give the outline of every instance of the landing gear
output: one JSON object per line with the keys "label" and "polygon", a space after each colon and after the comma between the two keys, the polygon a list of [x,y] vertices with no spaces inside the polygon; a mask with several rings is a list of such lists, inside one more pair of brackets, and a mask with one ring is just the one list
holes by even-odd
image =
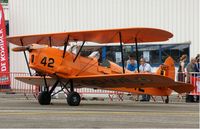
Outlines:
{"label": "landing gear", "polygon": [[49,105],[51,101],[51,95],[48,91],[44,91],[39,94],[38,99],[39,104],[44,105]]}
{"label": "landing gear", "polygon": [[74,92],[70,92],[69,94],[68,92],[67,99],[67,103],[71,106],[78,106],[80,104],[81,98],[79,94],[80,93]]}
{"label": "landing gear", "polygon": [[40,89],[42,89],[41,92],[40,94],[39,92],[38,99],[39,104],[44,105],[49,105],[51,101],[51,95],[53,91],[56,87],[59,82],[58,79],[52,87],[50,91],[49,92],[49,87],[47,85],[46,79],[44,75],[45,86]]}
{"label": "landing gear", "polygon": [[79,94],[80,93],[74,92],[73,80],[68,81],[70,82],[70,92],[68,89],[67,100],[68,105],[73,106],[78,106],[80,104],[81,98]]}
{"label": "landing gear", "polygon": [[[80,104],[81,98],[79,94],[80,93],[74,92],[73,80],[70,80],[64,84],[65,83],[63,83],[58,79],[49,91],[49,87],[48,87],[46,82],[45,85],[47,86],[43,87],[44,89],[40,94],[39,92],[38,99],[39,104],[44,105],[49,105],[51,101],[51,96],[55,96],[53,95],[60,93],[58,92],[64,91],[64,92],[67,96],[67,101],[68,105],[73,106],[78,106]],[[52,94],[58,84],[59,82],[61,86],[61,90],[60,90],[57,92],[53,94]],[[68,90],[67,91],[66,93],[64,89]],[[46,81],[44,77],[45,83]]]}

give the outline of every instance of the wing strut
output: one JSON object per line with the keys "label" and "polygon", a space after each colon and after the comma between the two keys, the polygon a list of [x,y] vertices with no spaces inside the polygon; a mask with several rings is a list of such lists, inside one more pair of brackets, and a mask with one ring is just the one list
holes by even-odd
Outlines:
{"label": "wing strut", "polygon": [[47,84],[46,75],[43,76],[43,77],[45,85],[45,91],[49,92],[49,88]]}
{"label": "wing strut", "polygon": [[74,62],[75,62],[83,47],[85,43],[85,42],[84,40],[75,58],[73,61]]}
{"label": "wing strut", "polygon": [[66,41],[65,39],[64,47],[63,57],[64,59],[65,55],[67,47],[69,40],[69,35],[68,35]]}
{"label": "wing strut", "polygon": [[[26,53],[24,52],[26,51],[23,51],[26,62],[28,68],[29,74],[31,77],[32,75],[31,71],[29,65],[29,64]],[[20,38],[21,45],[24,46],[22,38]]]}
{"label": "wing strut", "polygon": [[73,81],[72,79],[68,80],[70,81],[70,91],[73,92],[74,92],[74,88]]}
{"label": "wing strut", "polygon": [[57,80],[52,87],[49,92],[51,94],[52,94],[59,82],[59,80]]}
{"label": "wing strut", "polygon": [[123,73],[125,73],[124,62],[123,51],[122,38],[121,32],[119,32],[120,45],[121,55],[122,65],[123,69]]}
{"label": "wing strut", "polygon": [[49,44],[51,48],[52,46],[52,41],[51,43],[52,39],[51,41],[51,35],[49,38]]}
{"label": "wing strut", "polygon": [[136,54],[137,66],[138,74],[140,72],[139,69],[139,61],[138,48],[137,38],[135,36],[135,40],[136,50]]}

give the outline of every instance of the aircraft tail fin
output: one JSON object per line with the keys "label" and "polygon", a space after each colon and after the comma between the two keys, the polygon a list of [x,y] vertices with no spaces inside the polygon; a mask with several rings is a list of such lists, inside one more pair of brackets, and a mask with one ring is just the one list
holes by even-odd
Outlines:
{"label": "aircraft tail fin", "polygon": [[[162,75],[170,78],[174,80],[175,80],[175,70],[174,59],[173,61],[172,57],[168,57],[165,61],[164,64],[160,65],[160,66],[157,71],[156,73],[160,75]],[[190,91],[194,90],[194,86],[191,84],[180,82],[175,82],[175,84],[169,87],[171,89],[179,93],[181,93],[190,92]]]}
{"label": "aircraft tail fin", "polygon": [[173,58],[169,56],[165,61],[163,64],[162,63],[158,69],[157,68],[156,74],[165,76],[170,78],[174,80],[175,78],[175,67]]}

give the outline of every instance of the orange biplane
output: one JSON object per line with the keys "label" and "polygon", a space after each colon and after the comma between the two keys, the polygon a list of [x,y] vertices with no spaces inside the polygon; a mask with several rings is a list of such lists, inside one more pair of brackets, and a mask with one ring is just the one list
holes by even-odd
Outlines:
{"label": "orange biplane", "polygon": [[[81,99],[79,93],[75,92],[73,88],[82,87],[95,88],[128,92],[141,94],[145,94],[161,96],[167,96],[167,103],[169,98],[168,97],[174,89],[178,93],[188,92],[193,90],[193,85],[174,81],[175,71],[173,59],[169,57],[158,69],[156,73],[140,73],[138,68],[138,73],[134,73],[124,68],[123,49],[122,50],[123,44],[134,43],[136,44],[136,52],[137,62],[139,62],[137,44],[140,43],[149,42],[166,41],[174,36],[171,33],[164,30],[151,28],[124,28],[122,29],[94,30],[92,31],[67,32],[46,34],[30,35],[16,36],[7,38],[8,42],[21,46],[13,48],[13,51],[23,51],[25,55],[27,65],[29,69],[30,75],[29,77],[16,77],[16,79],[26,83],[33,84],[38,86],[42,85],[46,86],[46,90],[41,92],[38,97],[38,100],[41,105],[46,105],[50,104],[51,98],[51,94],[58,85],[67,90],[68,91],[67,98],[67,103],[72,106],[79,106]],[[107,61],[105,66],[100,63],[98,59],[90,57],[84,57],[80,55],[82,48],[86,42],[105,43],[120,43],[122,62],[122,67],[110,61]],[[78,41],[82,41],[80,48],[76,54],[66,49],[70,42],[76,42]],[[40,76],[33,76],[30,70],[30,68],[34,69]],[[64,50],[61,50],[51,46],[64,46]],[[25,51],[29,51],[29,62],[27,58]]]}

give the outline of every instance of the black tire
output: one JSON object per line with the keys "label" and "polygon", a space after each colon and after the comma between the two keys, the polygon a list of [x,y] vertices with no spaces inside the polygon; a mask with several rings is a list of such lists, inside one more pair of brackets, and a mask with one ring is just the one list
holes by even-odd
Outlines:
{"label": "black tire", "polygon": [[80,104],[81,98],[79,94],[80,93],[74,92],[70,92],[67,97],[67,103],[71,106],[78,106]]}
{"label": "black tire", "polygon": [[49,105],[51,101],[51,96],[49,92],[45,91],[43,92],[41,92],[38,97],[38,100],[39,104],[44,105]]}
{"label": "black tire", "polygon": [[186,97],[186,102],[196,102],[194,100],[194,96],[192,95],[187,94]]}

